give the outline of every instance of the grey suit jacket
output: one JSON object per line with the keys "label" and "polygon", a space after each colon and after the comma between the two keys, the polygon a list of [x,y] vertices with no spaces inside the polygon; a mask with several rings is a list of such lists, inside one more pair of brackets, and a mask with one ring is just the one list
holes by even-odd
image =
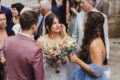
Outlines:
{"label": "grey suit jacket", "polygon": [[18,35],[10,37],[7,38],[5,42],[5,56],[6,60],[7,74],[7,80],[45,80],[45,77],[43,67],[43,62],[42,49],[39,48],[32,39],[26,36],[19,34]]}
{"label": "grey suit jacket", "polygon": [[[86,13],[85,12],[81,12],[77,14],[76,22],[74,28],[74,30],[72,34],[72,38],[76,40],[77,44],[77,46],[81,46],[82,44],[82,40],[84,36],[83,28],[84,18]],[[103,29],[104,27],[104,29],[105,43],[107,55],[107,59],[109,59],[109,47],[110,49],[109,44],[108,31],[108,25],[107,16],[102,13],[105,19]],[[100,12],[96,9],[93,9],[93,11],[98,12]]]}
{"label": "grey suit jacket", "polygon": [[96,5],[96,9],[108,16],[109,10],[109,2],[106,0],[100,0],[100,2]]}

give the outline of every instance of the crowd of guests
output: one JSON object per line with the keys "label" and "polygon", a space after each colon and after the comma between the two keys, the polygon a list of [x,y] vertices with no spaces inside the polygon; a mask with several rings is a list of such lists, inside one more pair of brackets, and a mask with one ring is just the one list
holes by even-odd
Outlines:
{"label": "crowd of guests", "polygon": [[[108,17],[109,4],[107,0],[38,0],[39,4],[40,4],[39,8],[37,12],[25,6],[21,3],[15,3],[11,5],[11,10],[8,8],[1,5],[0,6],[0,80],[108,80],[108,78],[104,73],[104,64],[107,64],[109,59],[109,45],[108,28],[107,15]],[[53,43],[57,43],[55,44],[58,45],[62,42],[63,42],[63,38],[67,36],[69,36],[76,41],[76,50],[71,53],[68,57],[69,60],[65,60],[63,61],[67,63],[65,64],[60,64],[60,73],[55,73],[53,67],[56,67],[48,64],[44,62],[43,51],[43,49],[45,49],[47,45],[52,46]]]}

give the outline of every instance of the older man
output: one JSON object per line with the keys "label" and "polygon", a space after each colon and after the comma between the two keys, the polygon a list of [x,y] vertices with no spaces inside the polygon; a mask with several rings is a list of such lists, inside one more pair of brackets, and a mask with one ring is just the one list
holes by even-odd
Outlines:
{"label": "older man", "polygon": [[[45,18],[48,14],[52,12],[51,9],[52,8],[51,3],[49,0],[40,0],[40,11],[39,22],[39,26],[37,32],[35,34],[35,38],[37,41],[37,38],[43,35],[45,35],[46,31],[45,26]],[[47,4],[47,5],[46,6],[46,4]]]}
{"label": "older man", "polygon": [[[95,4],[96,0],[81,0],[81,6],[84,11],[85,12],[80,12],[77,16],[76,21],[75,25],[76,24],[74,27],[74,32],[73,30],[72,38],[74,38],[77,42],[77,46],[81,46],[83,37],[84,37],[83,26],[85,14],[90,11],[100,12],[98,10],[94,8],[95,6]],[[105,19],[104,25],[103,28],[104,26],[104,31],[105,43],[107,55],[107,59],[109,59],[109,44],[108,31],[108,27],[107,16],[102,13]]]}

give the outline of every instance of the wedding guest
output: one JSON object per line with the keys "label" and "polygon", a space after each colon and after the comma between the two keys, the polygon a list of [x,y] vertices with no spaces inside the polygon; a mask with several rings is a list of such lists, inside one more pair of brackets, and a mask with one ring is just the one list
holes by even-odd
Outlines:
{"label": "wedding guest", "polygon": [[[4,53],[3,48],[4,50],[4,45],[5,39],[9,36],[15,35],[14,34],[14,32],[10,29],[6,28],[7,24],[6,26],[7,21],[6,17],[6,13],[2,11],[0,11],[0,76],[0,80],[2,80],[4,77],[5,79],[5,75],[6,73],[4,72],[3,67],[5,64],[5,60],[4,55],[3,51]],[[1,73],[4,73],[5,73],[5,74],[4,74],[1,75]],[[3,75],[3,78],[2,77],[2,75]]]}
{"label": "wedding guest", "polygon": [[[20,23],[16,24],[15,24],[12,29],[15,33],[16,34],[20,33],[21,32],[21,28]],[[21,11],[19,16],[26,11],[31,10],[32,10],[32,9],[28,7],[24,7]]]}
{"label": "wedding guest", "polygon": [[69,0],[52,0],[52,12],[61,18],[62,22],[66,27],[67,30],[67,26],[69,14]]}
{"label": "wedding guest", "polygon": [[[85,11],[83,12],[81,12],[77,15],[75,24],[74,29],[72,36],[72,38],[76,40],[77,42],[77,46],[81,46],[83,37],[84,37],[83,27],[83,23],[85,15],[89,12],[91,11],[100,12],[98,10],[94,8],[95,6],[95,2],[97,1],[93,0],[81,0],[81,6],[80,4],[81,8]],[[104,26],[103,24],[104,32],[105,42],[106,52],[107,56],[106,54],[108,60],[109,58],[109,48],[110,48],[109,44],[108,29],[108,25],[107,16],[102,13],[102,15],[103,15],[105,20],[104,21]]]}
{"label": "wedding guest", "polygon": [[[60,43],[63,43],[63,37],[66,36],[67,36],[66,29],[65,31],[65,26],[62,24],[61,23],[60,19],[55,15],[52,13],[48,15],[47,15],[45,19],[45,25],[47,34],[38,38],[37,43],[38,45],[44,49],[46,49],[47,45],[49,45],[49,47],[53,47],[54,42],[55,43],[57,47],[58,45],[59,47]],[[63,65],[59,63],[55,63],[56,66],[59,66],[59,71],[61,72],[57,73],[55,71],[55,66],[53,66],[47,63],[44,63],[44,67],[46,78],[48,80],[67,80],[67,64],[63,64]],[[44,52],[43,55],[45,55]],[[44,60],[45,62],[45,59]]]}
{"label": "wedding guest", "polygon": [[6,7],[1,5],[1,1],[3,0],[0,0],[0,10],[5,12],[6,13],[7,23],[7,29],[12,29],[12,23],[10,22],[12,19],[12,14],[10,9]]}
{"label": "wedding guest", "polygon": [[20,33],[21,27],[20,29],[19,21],[20,13],[24,7],[24,5],[20,3],[16,3],[11,5],[13,17],[11,21],[12,25],[13,25],[12,28],[12,29],[15,33],[16,35],[19,31]]}
{"label": "wedding guest", "polygon": [[97,10],[103,13],[108,16],[109,12],[109,4],[108,0],[96,0],[96,5],[95,6]]}
{"label": "wedding guest", "polygon": [[[40,10],[39,23],[38,24],[39,26],[35,34],[35,37],[34,37],[36,41],[38,38],[39,37],[46,34],[45,24],[45,20],[46,16],[50,14],[52,12],[51,9],[52,8],[51,3],[49,0],[41,0],[40,3]],[[47,5],[46,6],[46,4],[47,4]]]}
{"label": "wedding guest", "polygon": [[7,75],[7,79],[5,80],[45,80],[45,77],[43,67],[43,62],[42,49],[39,48],[36,44],[32,37],[32,36],[35,32],[37,30],[38,24],[38,18],[39,14],[37,12],[33,11],[27,11],[23,13],[20,17],[20,21],[21,29],[22,27],[21,33],[18,34],[14,36],[7,38],[5,42],[5,52],[6,62],[6,66],[8,74]]}
{"label": "wedding guest", "polygon": [[75,0],[71,7],[71,14],[70,18],[69,31],[69,35],[72,36],[72,32],[73,33],[76,20],[77,13],[78,14],[81,10],[81,5],[80,7],[81,0]]}
{"label": "wedding guest", "polygon": [[105,41],[104,38],[104,30],[103,26],[104,22],[104,17],[101,13],[97,12],[88,12],[85,17],[84,22],[84,30],[83,28],[84,32],[84,36],[83,41],[81,48],[82,49],[79,53],[80,58],[77,57],[76,54],[70,54],[69,57],[70,61],[79,65],[79,67],[72,72],[69,80],[108,80],[104,73],[104,69],[103,62],[105,61],[106,57]]}
{"label": "wedding guest", "polygon": [[[72,36],[74,29],[76,21],[77,15],[77,14],[81,12],[81,5],[80,7],[81,0],[74,0],[74,2],[71,6],[71,13],[69,27],[69,31],[68,32],[71,37],[72,37]],[[74,69],[76,69],[77,65],[73,63],[69,62],[68,63],[69,67],[68,65],[68,78],[69,78],[69,76]],[[69,79],[68,79],[68,80],[69,80]]]}

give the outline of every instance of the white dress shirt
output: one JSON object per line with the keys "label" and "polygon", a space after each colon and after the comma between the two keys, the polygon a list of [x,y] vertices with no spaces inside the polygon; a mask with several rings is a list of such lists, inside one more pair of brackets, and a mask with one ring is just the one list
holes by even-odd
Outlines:
{"label": "white dress shirt", "polygon": [[48,12],[44,17],[43,23],[42,34],[43,35],[45,35],[46,31],[45,24],[45,20],[46,16],[50,14],[51,12],[52,11]]}

